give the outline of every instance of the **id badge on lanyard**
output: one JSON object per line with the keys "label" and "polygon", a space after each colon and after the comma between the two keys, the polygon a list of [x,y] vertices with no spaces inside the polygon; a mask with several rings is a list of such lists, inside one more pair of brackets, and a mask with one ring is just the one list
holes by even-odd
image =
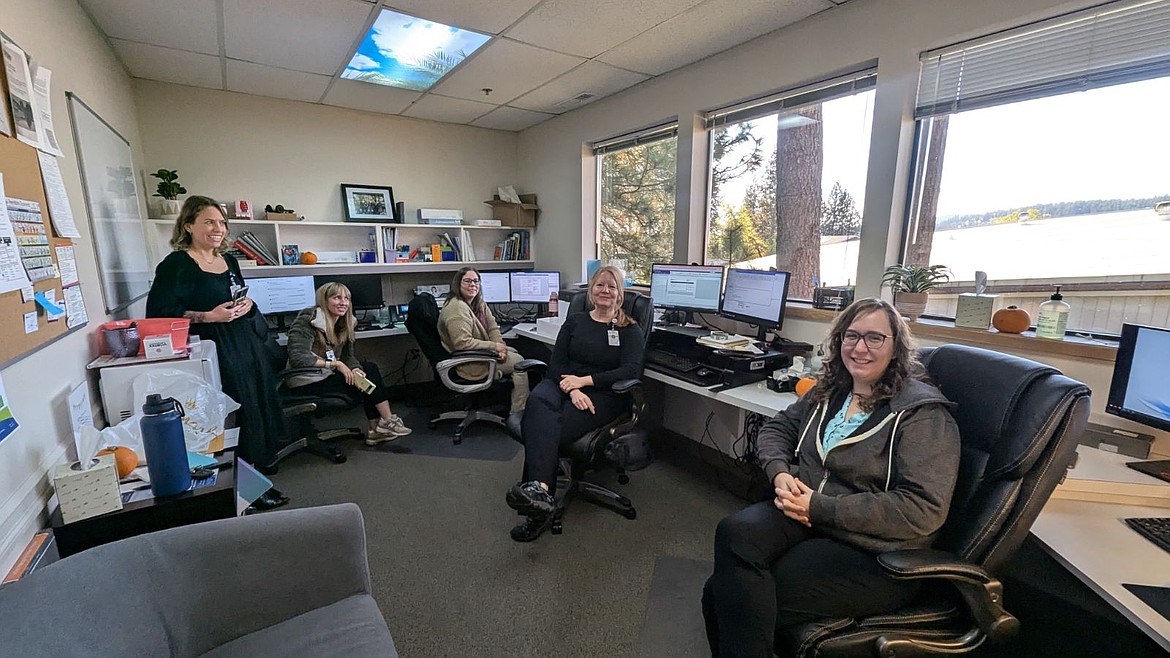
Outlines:
{"label": "id badge on lanyard", "polygon": [[608,345],[614,347],[620,347],[620,340],[619,333],[616,329],[616,321],[611,321],[610,328],[607,332],[608,341]]}

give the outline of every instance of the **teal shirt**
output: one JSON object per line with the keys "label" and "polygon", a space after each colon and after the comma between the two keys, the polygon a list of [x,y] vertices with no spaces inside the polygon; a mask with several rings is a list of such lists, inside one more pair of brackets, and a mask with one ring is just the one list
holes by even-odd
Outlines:
{"label": "teal shirt", "polygon": [[871,415],[867,412],[858,412],[846,419],[845,414],[852,402],[853,397],[851,392],[836,414],[826,425],[823,441],[823,447],[826,454],[863,424]]}

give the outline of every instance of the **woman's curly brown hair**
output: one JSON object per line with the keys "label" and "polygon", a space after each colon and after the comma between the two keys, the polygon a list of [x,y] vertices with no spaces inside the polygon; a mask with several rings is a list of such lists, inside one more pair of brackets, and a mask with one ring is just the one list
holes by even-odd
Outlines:
{"label": "woman's curly brown hair", "polygon": [[844,364],[841,352],[843,334],[858,317],[874,312],[885,312],[891,327],[894,350],[891,361],[879,381],[873,386],[872,395],[860,400],[860,407],[869,413],[879,404],[890,399],[905,386],[909,379],[926,380],[925,370],[917,357],[917,346],[905,321],[897,310],[887,302],[878,298],[870,298],[856,301],[845,309],[832,324],[828,334],[828,355],[824,362],[824,371],[817,384],[808,394],[811,400],[819,403],[827,400],[836,393],[850,393],[853,387],[853,378]]}

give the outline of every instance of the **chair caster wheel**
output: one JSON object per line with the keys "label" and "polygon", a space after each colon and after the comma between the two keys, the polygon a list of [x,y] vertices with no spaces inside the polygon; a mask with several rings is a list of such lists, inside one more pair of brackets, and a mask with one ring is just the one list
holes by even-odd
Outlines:
{"label": "chair caster wheel", "polygon": [[623,473],[618,475],[618,482],[623,485],[628,484],[630,480],[628,475]]}
{"label": "chair caster wheel", "polygon": [[461,435],[455,435],[453,438],[453,444],[455,445],[459,445],[463,442]]}
{"label": "chair caster wheel", "polygon": [[563,526],[562,522],[558,520],[553,522],[550,527],[551,534],[557,535],[561,535],[563,532]]}
{"label": "chair caster wheel", "polygon": [[347,456],[335,448],[332,448],[327,451],[329,459],[334,463],[337,464],[345,463],[347,460]]}
{"label": "chair caster wheel", "polygon": [[636,517],[636,510],[632,508],[627,510],[622,511],[621,514],[626,518],[633,521]]}

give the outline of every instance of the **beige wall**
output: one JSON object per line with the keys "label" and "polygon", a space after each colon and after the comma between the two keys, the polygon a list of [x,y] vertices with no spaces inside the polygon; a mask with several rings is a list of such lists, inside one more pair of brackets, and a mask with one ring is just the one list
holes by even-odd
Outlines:
{"label": "beige wall", "polygon": [[[45,504],[52,490],[45,473],[73,452],[66,397],[70,388],[86,380],[85,366],[91,358],[90,342],[97,326],[104,321],[104,307],[65,98],[65,91],[73,91],[132,144],[135,164],[143,163],[136,111],[132,101],[130,80],[107,45],[74,0],[3,0],[0,15],[0,29],[53,73],[52,106],[55,128],[65,156],[58,160],[82,237],[74,243],[89,321],[89,326],[0,371],[20,429],[0,443],[0,573],[5,573],[34,532],[46,524]],[[91,389],[91,398],[96,409],[97,393]]]}
{"label": "beige wall", "polygon": [[[859,294],[878,294],[879,274],[885,264],[896,261],[913,138],[912,113],[917,81],[919,52],[1095,4],[1093,0],[1062,2],[1054,0],[933,0],[854,0],[849,3],[552,120],[520,133],[521,180],[541,197],[542,223],[536,239],[538,268],[559,268],[572,281],[582,275],[582,254],[592,254],[595,231],[595,160],[588,155],[590,142],[676,118],[680,124],[676,232],[692,235],[687,252],[675,256],[690,261],[701,256],[705,201],[707,138],[697,119],[703,111],[801,84],[876,58],[878,73],[858,281]],[[1054,359],[1022,352],[1087,383],[1094,391],[1094,420],[1133,429],[1139,426],[1103,414],[1112,363],[1079,359]],[[817,322],[790,322],[783,334],[800,340],[819,341],[826,328]],[[1159,433],[1158,451],[1170,455],[1170,434]]]}
{"label": "beige wall", "polygon": [[189,193],[209,195],[223,201],[245,198],[262,210],[266,204],[282,204],[315,221],[343,221],[340,183],[393,186],[396,200],[404,202],[410,219],[419,207],[461,209],[467,217],[491,217],[490,208],[483,203],[498,186],[517,183],[516,133],[383,115],[361,111],[141,80],[134,80],[134,99],[138,109],[146,159],[140,167],[146,172],[175,168]]}

